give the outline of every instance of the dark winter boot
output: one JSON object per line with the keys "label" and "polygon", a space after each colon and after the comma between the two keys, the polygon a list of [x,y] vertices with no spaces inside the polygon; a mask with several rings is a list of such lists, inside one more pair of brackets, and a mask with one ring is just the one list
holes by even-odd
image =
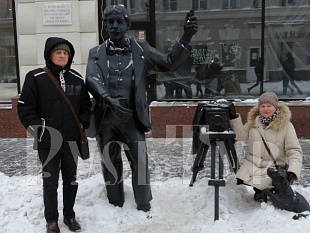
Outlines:
{"label": "dark winter boot", "polygon": [[142,211],[147,212],[151,209],[151,207],[150,203],[146,203],[148,204],[139,204],[137,205],[137,209]]}

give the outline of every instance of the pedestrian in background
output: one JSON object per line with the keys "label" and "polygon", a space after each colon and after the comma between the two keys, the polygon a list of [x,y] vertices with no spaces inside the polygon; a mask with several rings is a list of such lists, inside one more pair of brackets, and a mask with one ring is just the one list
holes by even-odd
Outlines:
{"label": "pedestrian in background", "polygon": [[[60,232],[58,224],[59,213],[58,212],[58,202],[57,193],[59,177],[59,172],[61,171],[63,183],[63,209],[64,223],[68,226],[71,231],[78,231],[82,229],[76,218],[74,207],[78,186],[76,179],[78,155],[72,152],[69,143],[73,142],[79,145],[81,134],[74,117],[68,105],[62,95],[55,86],[46,72],[41,68],[37,68],[27,73],[17,107],[20,120],[24,126],[34,137],[35,143],[35,147],[38,151],[39,158],[42,164],[43,184],[44,215],[47,223],[46,226],[47,233],[55,233]],[[78,72],[70,68],[72,63],[75,52],[73,45],[66,39],[55,37],[51,37],[46,40],[44,54],[47,69],[54,75],[54,77],[68,97],[74,108],[84,129],[89,128],[91,101],[82,77]]]}
{"label": "pedestrian in background", "polygon": [[294,89],[293,88],[289,86],[289,81],[293,87],[296,88],[297,91],[299,95],[302,95],[303,93],[300,89],[295,82],[295,64],[294,59],[291,53],[289,51],[286,55],[286,59],[282,62],[283,72],[283,95],[286,95],[287,93],[287,88],[290,88],[291,92],[294,93]]}
{"label": "pedestrian in background", "polygon": [[223,69],[223,65],[220,64],[219,59],[215,57],[211,62],[209,66],[208,72],[207,74],[207,78],[213,80],[211,79],[216,79],[217,83],[215,95],[219,95],[221,91],[224,87],[223,88],[222,81],[220,75],[221,70]]}
{"label": "pedestrian in background", "polygon": [[248,88],[248,92],[250,95],[250,91],[255,87],[258,86],[261,81],[261,73],[262,63],[261,65],[262,61],[260,57],[257,61],[257,63],[254,69],[256,76],[256,83],[252,85],[252,86]]}
{"label": "pedestrian in background", "polygon": [[205,82],[206,78],[206,65],[204,64],[199,64],[195,66],[195,72],[194,81],[193,81],[196,86],[196,97],[201,98],[203,98],[204,93],[203,95],[202,84]]}

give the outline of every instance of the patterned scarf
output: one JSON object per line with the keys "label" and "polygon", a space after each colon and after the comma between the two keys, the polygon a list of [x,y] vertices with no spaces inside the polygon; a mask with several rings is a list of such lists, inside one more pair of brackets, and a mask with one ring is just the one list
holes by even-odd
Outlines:
{"label": "patterned scarf", "polygon": [[281,110],[277,109],[274,114],[269,117],[267,117],[267,118],[263,116],[260,113],[259,115],[259,119],[262,124],[264,129],[279,115],[280,111]]}
{"label": "patterned scarf", "polygon": [[66,91],[66,86],[65,82],[64,75],[66,71],[67,70],[62,70],[59,74],[59,78],[61,86],[64,91],[65,93]]}

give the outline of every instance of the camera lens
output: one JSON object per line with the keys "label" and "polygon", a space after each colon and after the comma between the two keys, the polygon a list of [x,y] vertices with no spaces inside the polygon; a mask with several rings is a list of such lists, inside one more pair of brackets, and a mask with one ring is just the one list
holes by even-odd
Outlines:
{"label": "camera lens", "polygon": [[223,120],[221,116],[219,115],[215,115],[212,120],[214,125],[220,126],[221,125],[223,121],[221,120]]}

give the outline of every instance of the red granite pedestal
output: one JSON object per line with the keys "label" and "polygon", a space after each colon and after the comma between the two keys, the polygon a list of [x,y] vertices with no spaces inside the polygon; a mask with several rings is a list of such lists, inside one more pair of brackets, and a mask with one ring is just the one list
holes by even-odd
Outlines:
{"label": "red granite pedestal", "polygon": [[[198,102],[152,102],[149,108],[149,114],[152,125],[152,131],[146,135],[149,137],[158,138],[188,138],[192,137],[192,123]],[[17,103],[19,98],[17,97],[12,98],[12,103],[0,106],[0,138],[20,138],[27,137],[26,131],[21,123],[20,123],[17,112]],[[291,101],[285,103],[290,109],[292,113],[292,123],[294,124],[297,135],[299,139],[310,139],[310,125],[309,121],[310,117],[310,102],[304,101]],[[234,102],[235,106],[238,113],[240,113],[245,123],[248,110],[258,103]]]}
{"label": "red granite pedestal", "polygon": [[[155,138],[185,138],[192,137],[192,131],[191,127],[195,111],[198,103],[196,102],[152,102],[149,107],[149,114],[152,125],[152,129],[149,136]],[[289,107],[292,113],[292,123],[294,124],[295,128],[298,138],[303,139],[310,139],[310,125],[309,121],[310,117],[310,102],[302,101],[293,101],[284,103]],[[258,105],[255,102],[251,103],[243,102],[234,102],[235,106],[238,113],[240,113],[245,123],[248,112],[252,107]]]}
{"label": "red granite pedestal", "polygon": [[27,135],[26,131],[24,127],[21,123],[18,117],[17,109],[17,105],[19,97],[17,96],[18,97],[13,97],[11,100],[11,104],[1,104],[0,107],[0,138],[23,138],[27,136]]}

